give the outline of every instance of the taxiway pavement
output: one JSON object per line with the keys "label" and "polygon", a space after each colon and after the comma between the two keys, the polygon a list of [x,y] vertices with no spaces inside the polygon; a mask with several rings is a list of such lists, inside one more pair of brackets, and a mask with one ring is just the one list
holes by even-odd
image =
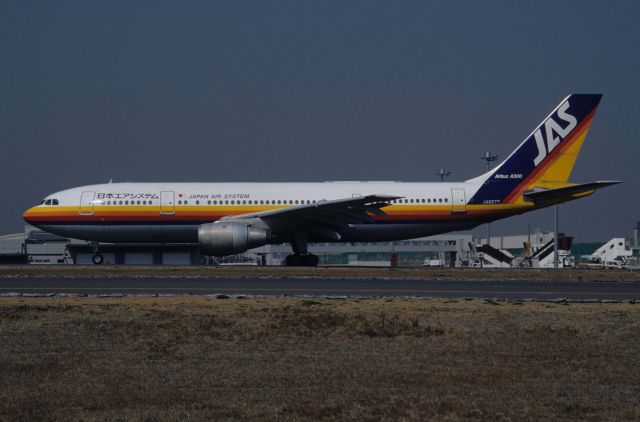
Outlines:
{"label": "taxiway pavement", "polygon": [[302,296],[396,297],[426,297],[455,299],[470,298],[524,300],[528,299],[541,300],[563,299],[574,300],[640,300],[640,282],[605,282],[498,280],[487,281],[475,280],[425,280],[381,279],[263,278],[136,278],[132,277],[116,278],[87,277],[59,278],[38,277],[34,278],[21,277],[13,278],[0,278],[0,295],[17,294],[25,295],[44,294],[113,295],[119,294],[134,295],[152,295],[181,294],[200,295],[223,294],[231,295]]}

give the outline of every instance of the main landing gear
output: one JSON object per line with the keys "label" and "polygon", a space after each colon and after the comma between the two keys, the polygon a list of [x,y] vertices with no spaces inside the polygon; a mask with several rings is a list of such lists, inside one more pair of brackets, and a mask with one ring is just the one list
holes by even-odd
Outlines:
{"label": "main landing gear", "polygon": [[291,243],[293,254],[286,257],[285,262],[286,266],[310,266],[314,267],[318,265],[319,260],[317,256],[308,252],[307,249],[308,237],[307,232],[301,231],[295,231],[293,234],[293,238]]}
{"label": "main landing gear", "polygon": [[306,254],[294,254],[286,256],[285,262],[287,266],[312,266],[314,267],[318,265],[319,260],[317,256],[313,254],[308,253]]}

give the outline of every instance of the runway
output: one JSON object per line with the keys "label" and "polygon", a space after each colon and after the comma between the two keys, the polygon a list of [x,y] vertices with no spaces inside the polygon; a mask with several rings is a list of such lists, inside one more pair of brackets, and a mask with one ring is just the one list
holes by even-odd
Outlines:
{"label": "runway", "polygon": [[260,278],[90,278],[21,278],[0,278],[0,295],[66,294],[89,295],[201,295],[224,294],[228,295],[299,296],[396,297],[427,297],[452,299],[471,298],[523,300],[529,299],[540,300],[566,299],[573,300],[640,300],[640,282],[592,282],[562,281],[556,282],[532,281],[426,280],[380,279]]}

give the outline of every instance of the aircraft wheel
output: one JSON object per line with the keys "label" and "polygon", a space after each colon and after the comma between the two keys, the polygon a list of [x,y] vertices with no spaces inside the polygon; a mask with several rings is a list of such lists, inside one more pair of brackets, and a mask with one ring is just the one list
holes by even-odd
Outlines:
{"label": "aircraft wheel", "polygon": [[96,265],[100,265],[104,263],[104,258],[102,254],[97,253],[92,256],[92,262]]}
{"label": "aircraft wheel", "polygon": [[304,265],[307,266],[314,267],[318,265],[319,259],[316,255],[312,254],[308,254],[303,257],[303,259]]}
{"label": "aircraft wheel", "polygon": [[285,260],[285,264],[288,266],[299,266],[303,264],[303,256],[298,254],[291,254],[293,255],[288,255]]}

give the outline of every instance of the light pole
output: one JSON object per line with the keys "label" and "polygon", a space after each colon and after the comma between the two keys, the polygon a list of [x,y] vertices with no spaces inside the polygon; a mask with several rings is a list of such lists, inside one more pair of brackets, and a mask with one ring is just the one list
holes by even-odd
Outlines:
{"label": "light pole", "polygon": [[[494,154],[488,151],[486,151],[483,155],[479,157],[481,159],[486,161],[486,168],[487,172],[489,172],[491,163],[495,161],[498,157],[498,154]],[[487,244],[490,245],[490,235],[491,237],[490,223],[487,223]]]}
{"label": "light pole", "polygon": [[451,173],[451,172],[443,168],[442,168],[437,172],[435,174],[441,177],[441,182],[444,182],[444,178],[449,176]]}
{"label": "light pole", "polygon": [[558,244],[558,216],[559,206],[557,203],[554,207],[554,269],[558,269],[559,265]]}

